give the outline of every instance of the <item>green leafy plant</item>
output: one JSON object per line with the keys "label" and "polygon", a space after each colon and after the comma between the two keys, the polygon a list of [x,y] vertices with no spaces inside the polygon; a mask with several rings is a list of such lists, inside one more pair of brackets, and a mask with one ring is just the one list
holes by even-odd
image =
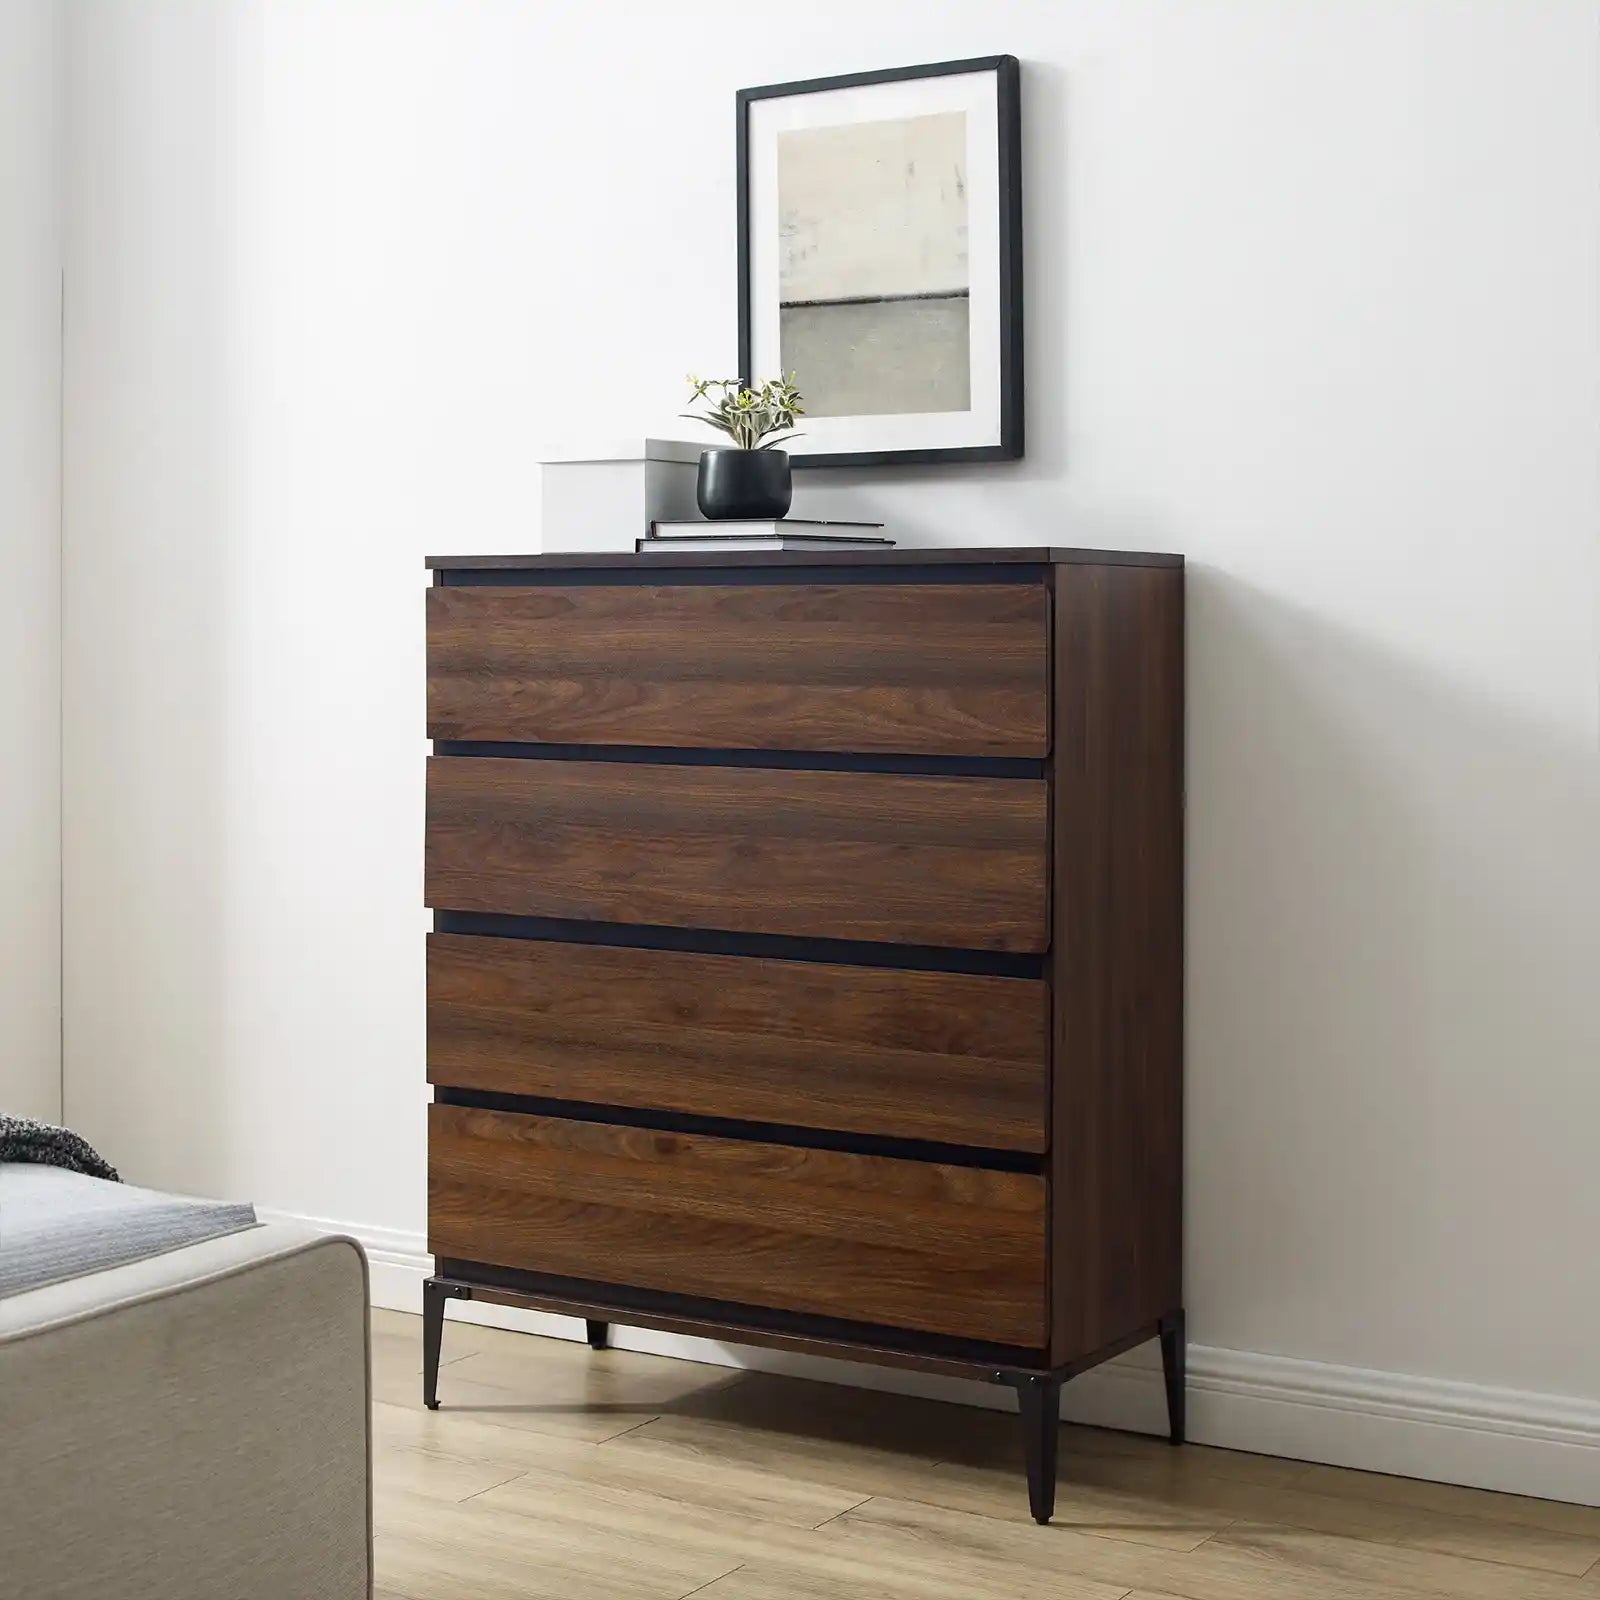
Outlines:
{"label": "green leafy plant", "polygon": [[792,433],[796,418],[804,413],[794,375],[764,382],[758,390],[747,387],[738,379],[700,379],[690,374],[687,381],[692,385],[691,402],[703,400],[710,410],[681,414],[687,419],[703,422],[728,435],[737,448],[750,450],[770,448],[782,436],[803,437]]}

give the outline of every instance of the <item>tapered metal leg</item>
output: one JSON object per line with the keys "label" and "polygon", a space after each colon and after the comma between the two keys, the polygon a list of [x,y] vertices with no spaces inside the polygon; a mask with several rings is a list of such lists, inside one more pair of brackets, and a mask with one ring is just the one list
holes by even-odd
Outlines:
{"label": "tapered metal leg", "polygon": [[430,1278],[423,1284],[423,1354],[424,1362],[423,1381],[425,1405],[430,1409],[438,1409],[437,1379],[441,1351],[445,1301],[452,1298],[471,1299],[471,1290],[463,1285]]}
{"label": "tapered metal leg", "polygon": [[1022,1423],[1030,1509],[1035,1521],[1042,1525],[1049,1523],[1054,1509],[1057,1469],[1060,1379],[1053,1376],[1034,1374],[1006,1374],[1001,1378],[1017,1390]]}
{"label": "tapered metal leg", "polygon": [[429,1278],[423,1284],[423,1385],[425,1407],[438,1410],[437,1382],[441,1351],[445,1301],[448,1297],[446,1286]]}
{"label": "tapered metal leg", "polygon": [[1173,1445],[1183,1444],[1186,1436],[1186,1320],[1184,1311],[1180,1309],[1161,1320],[1160,1341],[1169,1420],[1169,1438]]}
{"label": "tapered metal leg", "polygon": [[608,1344],[609,1324],[603,1321],[586,1319],[587,1339],[591,1349],[598,1351],[606,1348]]}

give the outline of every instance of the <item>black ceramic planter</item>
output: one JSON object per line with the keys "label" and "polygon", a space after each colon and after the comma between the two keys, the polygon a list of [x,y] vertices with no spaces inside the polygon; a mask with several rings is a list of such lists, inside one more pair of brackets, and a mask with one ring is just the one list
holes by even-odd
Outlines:
{"label": "black ceramic planter", "polygon": [[786,515],[792,502],[792,481],[790,461],[786,453],[777,449],[752,450],[731,448],[706,450],[700,456],[697,480],[697,503],[702,514],[709,519],[778,519]]}

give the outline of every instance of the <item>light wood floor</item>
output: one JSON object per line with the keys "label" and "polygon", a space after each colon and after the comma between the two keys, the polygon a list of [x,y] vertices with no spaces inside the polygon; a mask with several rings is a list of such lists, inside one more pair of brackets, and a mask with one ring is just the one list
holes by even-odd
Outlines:
{"label": "light wood floor", "polygon": [[1347,1471],[1075,1427],[1063,1428],[1056,1523],[1040,1529],[1028,1518],[1014,1417],[749,1373],[449,1323],[437,1414],[420,1406],[420,1318],[374,1313],[376,1522],[379,1595],[414,1600],[680,1600],[1103,1600],[1371,1600],[1394,1596],[1464,1597],[1468,1600],[1600,1600],[1600,1511]]}

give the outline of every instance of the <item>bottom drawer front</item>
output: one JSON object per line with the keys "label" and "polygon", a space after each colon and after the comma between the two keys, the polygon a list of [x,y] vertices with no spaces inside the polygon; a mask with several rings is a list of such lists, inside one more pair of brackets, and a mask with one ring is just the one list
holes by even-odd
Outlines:
{"label": "bottom drawer front", "polygon": [[429,1248],[435,1255],[545,1273],[1033,1348],[1045,1343],[1045,1206],[1043,1177],[434,1104],[430,1109]]}

